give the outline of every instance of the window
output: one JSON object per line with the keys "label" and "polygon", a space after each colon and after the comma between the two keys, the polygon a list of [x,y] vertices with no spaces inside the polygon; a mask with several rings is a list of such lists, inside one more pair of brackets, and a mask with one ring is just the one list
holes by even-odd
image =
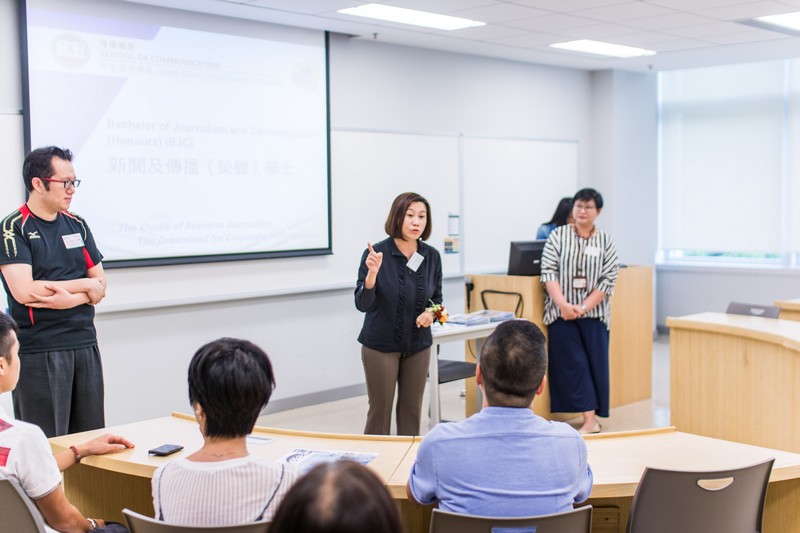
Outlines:
{"label": "window", "polygon": [[660,75],[660,242],[661,261],[750,264],[796,266],[800,243],[800,213],[791,208],[800,201],[800,61],[790,60],[665,72]]}

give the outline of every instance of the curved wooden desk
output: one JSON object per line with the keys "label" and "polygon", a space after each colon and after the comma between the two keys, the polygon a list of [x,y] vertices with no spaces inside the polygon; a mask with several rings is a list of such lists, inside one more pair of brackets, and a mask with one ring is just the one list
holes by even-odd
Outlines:
{"label": "curved wooden desk", "polygon": [[[124,506],[148,516],[154,516],[150,479],[157,468],[175,458],[188,456],[201,447],[204,443],[194,416],[175,413],[172,416],[49,439],[52,449],[57,452],[105,433],[120,434],[135,443],[136,447],[119,453],[89,457],[64,472],[65,490],[70,501],[87,515],[124,522],[121,511]],[[249,452],[270,461],[276,461],[296,448],[378,453],[377,457],[368,466],[386,482],[393,498],[407,502],[408,513],[418,513],[406,500],[405,487],[393,486],[389,482],[399,465],[414,443],[414,437],[348,435],[298,431],[256,427],[252,436],[266,440],[262,443],[255,439],[248,442]],[[167,457],[153,457],[148,454],[148,450],[166,443],[184,445],[184,450]]]}
{"label": "curved wooden desk", "polygon": [[666,319],[670,332],[671,382],[671,423],[682,431],[771,448],[800,452],[800,426],[797,422],[800,411],[800,322],[718,313],[703,313],[684,317]]}
{"label": "curved wooden desk", "polygon": [[[592,533],[624,533],[633,496],[642,473],[647,466],[675,469],[709,470],[730,468],[754,463],[772,457],[776,458],[767,497],[764,532],[769,533],[800,533],[800,454],[778,451],[677,432],[674,428],[586,436],[587,446],[595,481],[590,500],[594,508]],[[175,457],[190,454],[202,445],[201,438],[194,419],[185,415],[167,417],[95,431],[50,439],[53,450],[59,451],[106,431],[124,435],[136,443],[137,448],[117,454],[91,457],[65,471],[65,488],[68,498],[88,515],[120,520],[122,507],[127,507],[149,516],[153,515],[150,481],[154,469]],[[400,509],[408,532],[428,532],[431,507],[412,506],[406,499],[405,487],[421,438],[341,435],[257,428],[253,435],[275,439],[265,444],[249,444],[250,452],[274,461],[295,448],[374,452],[380,455],[369,465],[384,481]],[[185,450],[167,458],[149,457],[146,450],[166,442],[184,444]]]}
{"label": "curved wooden desk", "polygon": [[779,317],[780,319],[789,320],[800,321],[800,298],[796,299],[784,300],[776,300],[773,305],[780,307],[781,311]]}

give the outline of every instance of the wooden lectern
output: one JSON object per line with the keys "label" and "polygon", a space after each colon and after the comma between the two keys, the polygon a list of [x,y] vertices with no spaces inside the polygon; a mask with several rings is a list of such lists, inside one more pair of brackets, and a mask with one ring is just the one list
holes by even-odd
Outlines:
{"label": "wooden lectern", "polygon": [[[653,268],[649,266],[631,266],[620,269],[611,302],[611,323],[609,356],[610,386],[610,406],[614,407],[650,398],[652,393],[653,285]],[[542,324],[545,290],[538,276],[470,275],[474,287],[468,299],[470,306],[466,313],[487,309],[516,312],[521,298],[521,311],[517,316],[535,322],[547,336],[547,328]],[[554,415],[550,412],[549,390],[545,389],[542,395],[536,397],[533,404],[534,412],[546,418],[565,420],[577,415],[561,413]],[[467,416],[474,413],[476,401],[474,380],[467,380]],[[475,361],[474,346],[468,344],[466,360]]]}

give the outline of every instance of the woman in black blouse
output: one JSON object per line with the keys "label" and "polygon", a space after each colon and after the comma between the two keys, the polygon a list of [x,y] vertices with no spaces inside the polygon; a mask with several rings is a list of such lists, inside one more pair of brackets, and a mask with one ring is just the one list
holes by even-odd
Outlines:
{"label": "woman in black blouse", "polygon": [[436,250],[423,242],[431,235],[431,212],[429,202],[417,193],[406,192],[395,198],[384,227],[389,237],[373,246],[369,244],[362,256],[355,293],[355,303],[358,310],[366,313],[363,326],[358,340],[362,345],[362,359],[365,371],[369,403],[365,434],[389,434],[395,385],[398,389],[397,414],[397,434],[402,435],[419,435],[422,399],[428,369],[432,339],[430,327],[434,320],[434,314],[426,309],[432,301],[437,304],[442,303],[442,272],[440,255]]}

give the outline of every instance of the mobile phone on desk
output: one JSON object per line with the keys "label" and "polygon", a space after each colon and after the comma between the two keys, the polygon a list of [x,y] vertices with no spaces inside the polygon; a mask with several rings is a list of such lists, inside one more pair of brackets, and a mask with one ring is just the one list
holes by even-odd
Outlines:
{"label": "mobile phone on desk", "polygon": [[165,444],[155,448],[151,449],[147,452],[151,455],[158,456],[166,456],[177,452],[183,449],[184,447],[180,445],[170,444]]}

